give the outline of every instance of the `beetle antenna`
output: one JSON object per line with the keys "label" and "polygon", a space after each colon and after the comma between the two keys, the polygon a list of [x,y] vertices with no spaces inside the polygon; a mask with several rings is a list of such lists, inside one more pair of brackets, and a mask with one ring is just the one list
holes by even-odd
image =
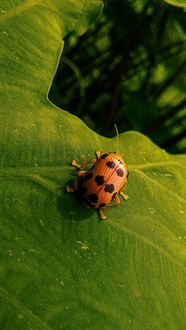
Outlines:
{"label": "beetle antenna", "polygon": [[[116,133],[117,140],[116,143],[117,149],[116,150],[118,154],[119,152],[119,134],[118,129],[116,124],[114,124],[115,129]],[[127,152],[127,154],[146,154],[146,152]]]}
{"label": "beetle antenna", "polygon": [[116,147],[117,145],[117,150],[116,150],[118,154],[119,150],[119,134],[118,129],[116,124],[114,124],[115,129],[116,133],[117,140],[116,144],[117,142]]}

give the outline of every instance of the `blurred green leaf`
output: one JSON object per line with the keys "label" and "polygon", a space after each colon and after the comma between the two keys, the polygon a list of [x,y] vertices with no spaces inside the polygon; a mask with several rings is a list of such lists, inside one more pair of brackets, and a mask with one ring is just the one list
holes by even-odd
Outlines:
{"label": "blurred green leaf", "polygon": [[186,8],[186,1],[184,0],[163,0],[166,2],[171,5],[178,7]]}
{"label": "blurred green leaf", "polygon": [[66,38],[64,52],[67,59],[76,65],[70,67],[65,62],[61,61],[51,88],[49,96],[53,103],[79,117],[91,128],[99,134],[110,137],[115,134],[114,123],[116,123],[120,132],[131,130],[136,130],[147,135],[158,145],[171,153],[185,153],[186,137],[186,100],[185,96],[186,84],[185,78],[186,54],[186,24],[184,9],[171,6],[163,1],[148,1],[141,0],[135,1],[125,0],[117,1],[107,0],[100,20],[80,39],[71,34]]}
{"label": "blurred green leaf", "polygon": [[[117,147],[116,139],[106,139],[91,131],[77,118],[51,104],[45,96],[55,71],[61,49],[61,37],[65,31],[70,31],[70,26],[76,26],[74,21],[81,7],[81,0],[76,14],[72,14],[76,3],[68,8],[69,1],[52,3],[48,1],[46,6],[35,5],[31,6],[24,2],[14,6],[2,16],[1,25],[3,50],[0,61],[3,85],[1,89],[1,107],[0,134],[1,138],[0,207],[1,231],[0,236],[1,284],[0,288],[1,304],[0,321],[1,329],[111,329],[155,330],[159,329],[178,330],[185,328],[186,320],[185,301],[186,227],[185,223],[186,203],[185,198],[186,176],[186,157],[179,155],[173,156],[158,148],[148,139],[139,133],[131,132],[120,135],[119,151],[129,166],[130,176],[126,192],[130,197],[129,202],[122,201],[119,207],[105,212],[108,216],[108,220],[100,222],[97,210],[89,209],[84,206],[79,193],[68,194],[65,189],[66,184],[72,184],[77,170],[70,165],[72,158],[80,162],[94,156],[95,150],[115,151]],[[89,11],[93,21],[101,11],[101,2],[89,0]],[[63,16],[64,3],[68,9]],[[77,31],[82,31],[87,23]]]}

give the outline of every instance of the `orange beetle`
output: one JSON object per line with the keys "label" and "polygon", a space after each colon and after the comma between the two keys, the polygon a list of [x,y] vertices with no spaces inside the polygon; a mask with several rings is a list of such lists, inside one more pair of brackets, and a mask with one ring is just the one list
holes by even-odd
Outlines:
{"label": "orange beetle", "polygon": [[[116,207],[120,204],[118,192],[126,201],[129,197],[122,192],[126,187],[127,183],[127,179],[129,174],[128,168],[121,155],[115,152],[104,153],[97,151],[96,153],[97,159],[90,159],[84,162],[80,165],[77,164],[75,160],[72,161],[72,165],[79,169],[83,169],[86,164],[90,162],[94,163],[90,170],[86,171],[85,170],[81,170],[77,173],[73,187],[66,186],[67,192],[74,192],[78,187],[78,177],[80,176],[84,177],[82,185],[82,194],[83,200],[85,205],[89,207],[99,208],[99,213],[102,220],[108,218],[103,214],[103,210]],[[116,205],[107,205],[113,201]]]}

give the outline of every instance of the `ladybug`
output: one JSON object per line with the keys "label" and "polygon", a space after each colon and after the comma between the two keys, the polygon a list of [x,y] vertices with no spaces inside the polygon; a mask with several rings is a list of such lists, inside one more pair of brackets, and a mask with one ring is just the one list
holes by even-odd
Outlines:
{"label": "ladybug", "polygon": [[[79,166],[75,160],[72,161],[72,165],[81,170],[77,174],[74,183],[73,187],[66,186],[67,192],[73,192],[77,190],[78,186],[78,177],[80,176],[84,178],[82,185],[82,195],[84,203],[87,207],[99,208],[99,212],[101,219],[107,219],[107,216],[103,215],[103,210],[117,207],[120,203],[118,193],[126,200],[130,198],[122,192],[126,187],[129,174],[128,168],[121,155],[116,152],[111,152],[105,153],[97,151],[96,153],[97,159],[91,159],[87,160],[80,165]],[[90,161],[93,165],[89,171],[82,170]],[[112,201],[116,205],[109,205]]]}

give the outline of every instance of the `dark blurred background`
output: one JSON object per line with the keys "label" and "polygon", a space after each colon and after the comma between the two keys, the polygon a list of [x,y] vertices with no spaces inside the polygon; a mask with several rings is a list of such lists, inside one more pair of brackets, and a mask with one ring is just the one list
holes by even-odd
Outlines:
{"label": "dark blurred background", "polygon": [[50,91],[49,98],[55,105],[79,117],[92,129],[102,135],[109,137],[116,135],[113,123],[117,123],[119,133],[130,130],[138,131],[150,137],[157,145],[171,153],[186,153],[186,14],[182,8],[177,8],[160,1],[152,0],[148,1],[140,0],[107,0],[101,17],[87,33],[80,37],[70,34],[65,40],[65,46],[61,61]]}

